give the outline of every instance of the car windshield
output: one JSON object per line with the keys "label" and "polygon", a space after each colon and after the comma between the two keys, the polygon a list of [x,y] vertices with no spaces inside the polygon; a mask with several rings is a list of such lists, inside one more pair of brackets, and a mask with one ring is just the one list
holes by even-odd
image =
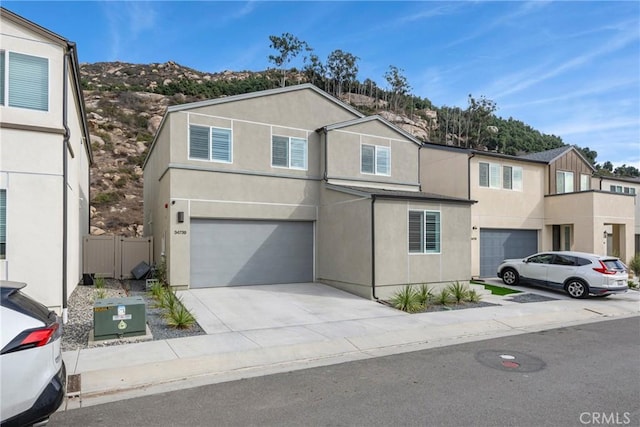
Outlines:
{"label": "car windshield", "polygon": [[626,269],[623,263],[618,259],[606,259],[602,260],[602,262],[606,267],[608,270],[617,271],[625,271]]}

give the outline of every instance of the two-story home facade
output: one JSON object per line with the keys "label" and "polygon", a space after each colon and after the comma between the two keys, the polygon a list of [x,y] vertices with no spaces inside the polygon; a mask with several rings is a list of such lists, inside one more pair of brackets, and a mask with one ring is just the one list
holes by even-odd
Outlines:
{"label": "two-story home facade", "polygon": [[[634,198],[635,213],[634,240],[634,253],[640,254],[640,202],[639,198],[640,192],[640,178],[613,177],[611,176],[597,176],[593,178],[593,187],[603,191],[608,191],[628,195]],[[615,249],[614,235],[610,229],[609,232],[608,249],[609,253],[613,253]]]}
{"label": "two-story home facade", "polygon": [[542,250],[572,250],[602,254],[613,253],[625,260],[633,255],[634,209],[633,197],[594,188],[593,168],[574,147],[568,146],[529,155],[515,156],[429,144],[425,144],[421,152],[421,181],[429,189],[457,197],[467,197],[478,202],[472,206],[471,267],[473,277],[495,277],[497,265],[504,259],[523,257]]}
{"label": "two-story home facade", "polygon": [[442,196],[421,191],[419,153],[422,143],[378,116],[367,117],[312,85],[307,84],[169,107],[144,163],[145,234],[155,236],[157,259],[165,258],[170,285],[189,288],[320,281],[368,298],[386,296],[407,283],[446,283],[471,277],[467,267],[458,265],[459,256],[469,252],[471,202],[465,197]]}
{"label": "two-story home facade", "polygon": [[76,47],[73,43],[5,9],[0,7],[0,279],[27,282],[25,292],[61,314],[66,315],[66,300],[82,277],[82,236],[89,231],[89,168],[92,162],[89,133],[85,117]]}

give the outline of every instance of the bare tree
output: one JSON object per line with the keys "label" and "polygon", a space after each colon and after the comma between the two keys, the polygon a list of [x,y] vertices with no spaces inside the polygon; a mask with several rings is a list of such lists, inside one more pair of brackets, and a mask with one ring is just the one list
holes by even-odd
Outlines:
{"label": "bare tree", "polygon": [[393,106],[394,111],[398,112],[401,103],[409,92],[411,88],[407,81],[406,77],[402,74],[403,70],[395,66],[391,65],[388,70],[384,75],[384,76],[390,87],[392,94],[391,102]]}

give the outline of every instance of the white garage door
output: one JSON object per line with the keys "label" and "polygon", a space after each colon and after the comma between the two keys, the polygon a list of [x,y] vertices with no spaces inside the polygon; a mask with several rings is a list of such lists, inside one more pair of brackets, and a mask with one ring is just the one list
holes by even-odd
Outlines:
{"label": "white garage door", "polygon": [[519,258],[527,256],[537,252],[538,244],[537,230],[501,229],[480,229],[480,277],[495,277],[497,273],[497,267],[504,259]]}
{"label": "white garage door", "polygon": [[196,288],[224,286],[308,282],[313,280],[313,222],[289,221],[260,221],[192,219],[190,250],[191,264],[190,287]]}

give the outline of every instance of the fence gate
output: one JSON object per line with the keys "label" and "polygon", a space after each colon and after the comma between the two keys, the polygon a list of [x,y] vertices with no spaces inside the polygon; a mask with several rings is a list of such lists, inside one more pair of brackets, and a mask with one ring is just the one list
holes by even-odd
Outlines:
{"label": "fence gate", "polygon": [[149,265],[153,265],[153,239],[151,236],[140,238],[135,238],[119,236],[107,236],[103,235],[99,236],[88,235],[83,237],[83,274],[93,274],[97,277],[124,279],[128,279],[134,276],[130,273],[140,262],[145,262]]}

